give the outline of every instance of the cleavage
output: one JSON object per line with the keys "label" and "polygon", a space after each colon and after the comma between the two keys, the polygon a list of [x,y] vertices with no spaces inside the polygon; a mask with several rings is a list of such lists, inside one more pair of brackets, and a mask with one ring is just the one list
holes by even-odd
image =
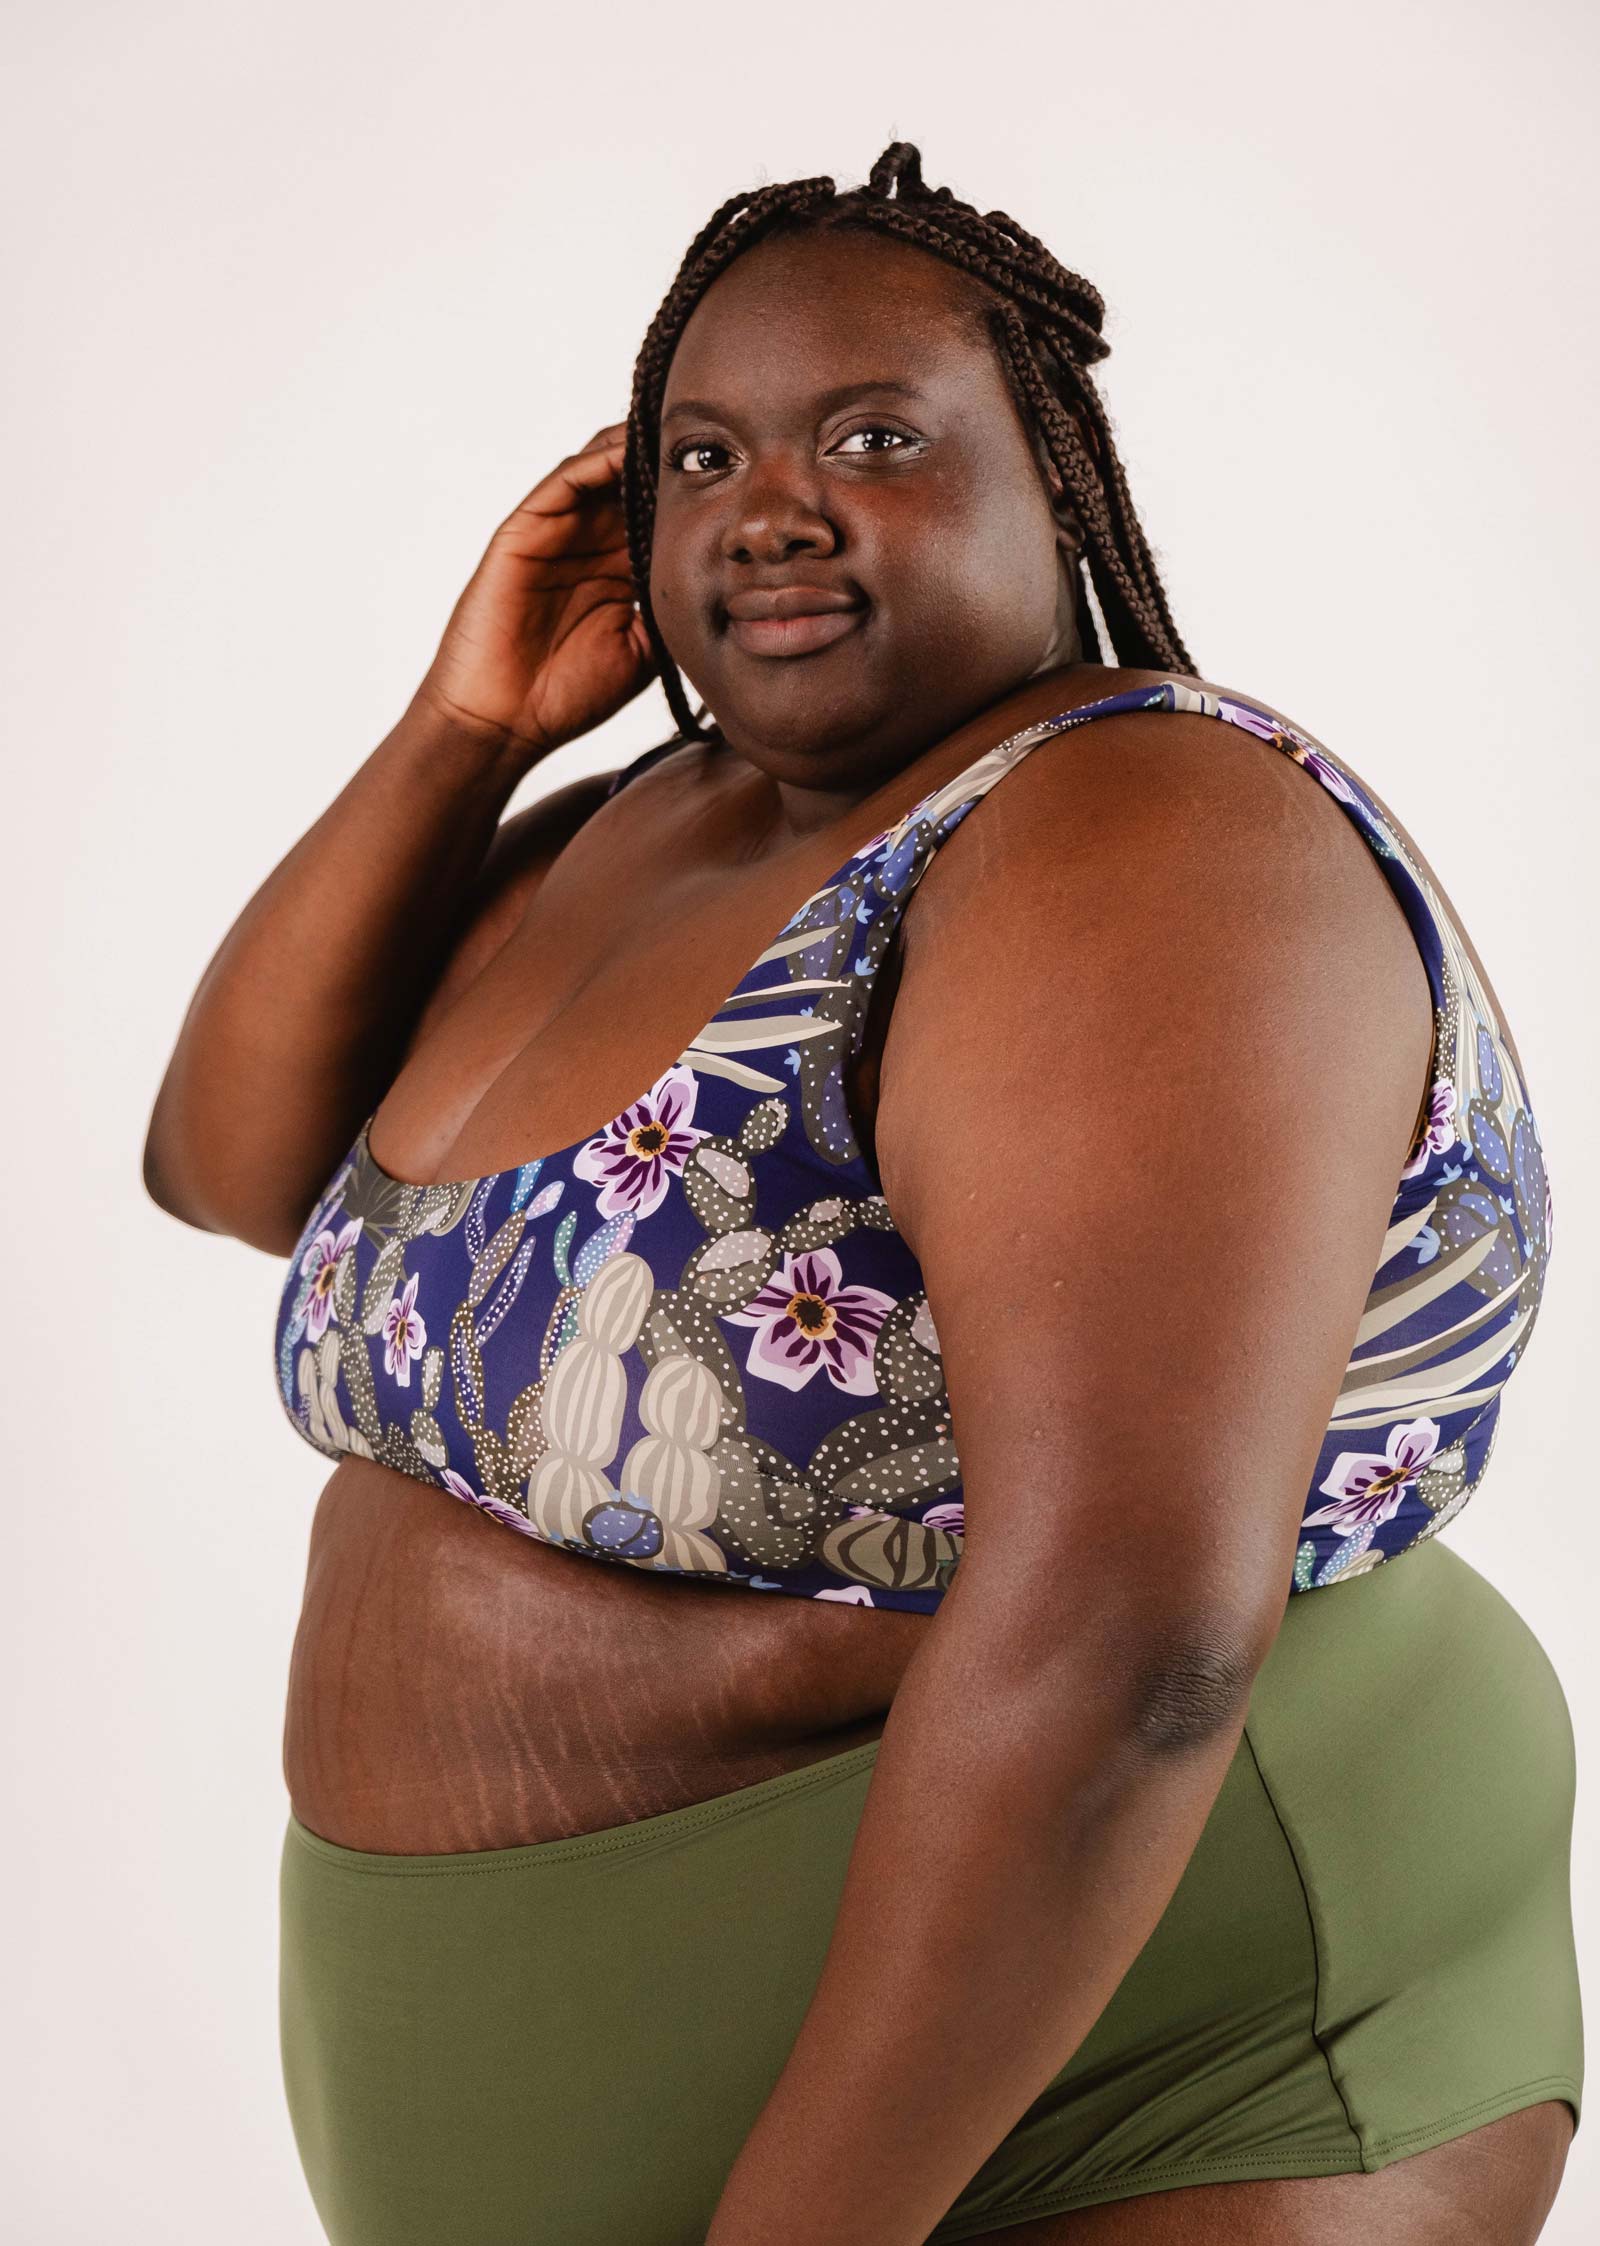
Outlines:
{"label": "cleavage", "polygon": [[[521,925],[444,1016],[410,1050],[384,1096],[374,1126],[379,1168],[419,1184],[500,1173],[578,1147],[648,1089],[726,1004],[790,916],[841,862],[831,857],[808,885],[805,868],[786,859],[786,870],[740,886],[736,897],[725,865],[668,877],[658,898],[619,932],[615,882],[593,852],[568,848],[576,864],[551,869]],[[850,1069],[846,1089],[853,1119],[865,1104],[869,1143],[883,1025],[875,991],[876,1039],[870,1034]],[[528,997],[537,988],[547,999],[532,1029],[528,1024]]]}

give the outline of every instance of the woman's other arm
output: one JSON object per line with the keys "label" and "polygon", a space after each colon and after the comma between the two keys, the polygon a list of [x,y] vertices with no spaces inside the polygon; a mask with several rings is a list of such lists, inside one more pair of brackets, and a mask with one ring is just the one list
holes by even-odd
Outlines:
{"label": "woman's other arm", "polygon": [[446,962],[483,964],[507,932],[506,899],[526,900],[531,880],[603,793],[604,781],[576,783],[499,825],[501,810],[522,774],[489,743],[415,704],[248,902],[208,965],[189,1006],[153,1110],[143,1161],[146,1189],[169,1214],[275,1252],[288,1252],[317,1193],[394,1072]]}
{"label": "woman's other arm", "polygon": [[649,681],[648,644],[633,601],[618,488],[624,429],[612,424],[552,471],[501,525],[455,610],[436,657],[404,717],[256,891],[217,949],[192,998],[155,1103],[143,1157],[147,1191],[174,1216],[285,1253],[320,1187],[385,1087],[447,969],[452,988],[478,971],[512,928],[535,882],[604,794],[605,776],[572,783],[501,825],[505,804],[523,776],[553,750],[602,722]]}
{"label": "woman's other arm", "polygon": [[1305,1491],[1376,1263],[1429,1062],[1432,1001],[1414,942],[1366,845],[1309,776],[1204,717],[1117,718],[1037,749],[945,843],[907,916],[906,965],[885,1045],[877,1143],[887,1199],[922,1266],[952,1402],[966,1506],[963,1561],[890,1710],[819,1984],[784,2070],[730,2173],[707,2246],[916,2246],[1081,2042],[1155,1926],[1192,1852],[1239,1740],[1250,1687],[1283,1617]]}

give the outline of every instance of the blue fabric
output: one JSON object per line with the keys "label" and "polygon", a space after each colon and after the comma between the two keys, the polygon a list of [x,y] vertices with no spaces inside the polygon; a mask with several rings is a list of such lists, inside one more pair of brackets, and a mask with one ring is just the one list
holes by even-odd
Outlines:
{"label": "blue fabric", "polygon": [[[1505,1381],[1533,1328],[1549,1249],[1549,1202],[1538,1132],[1508,1044],[1443,903],[1363,786],[1320,743],[1249,703],[1172,683],[1113,696],[1029,727],[997,745],[862,847],[796,910],[684,1054],[629,1106],[582,1141],[489,1176],[415,1188],[377,1169],[363,1129],[310,1214],[289,1266],[274,1337],[279,1394],[298,1431],[327,1456],[367,1455],[482,1508],[510,1529],[618,1563],[786,1594],[932,1612],[949,1586],[963,1547],[961,1470],[932,1307],[845,1108],[845,1068],[859,1045],[873,980],[905,903],[942,840],[1041,741],[1122,710],[1202,713],[1272,743],[1336,799],[1375,852],[1415,935],[1437,1009],[1432,1083],[1345,1378],[1308,1491],[1290,1593],[1365,1571],[1434,1533],[1466,1502],[1488,1462]],[[654,748],[619,775],[619,785],[663,753]]]}

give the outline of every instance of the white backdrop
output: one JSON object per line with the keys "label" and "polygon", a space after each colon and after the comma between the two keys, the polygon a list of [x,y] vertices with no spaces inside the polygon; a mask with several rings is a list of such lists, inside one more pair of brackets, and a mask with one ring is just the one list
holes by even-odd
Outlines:
{"label": "white backdrop", "polygon": [[[1528,1064],[1553,1171],[1558,1237],[1539,1340],[1514,1384],[1490,1482],[1450,1538],[1534,1624],[1567,1685],[1584,1757],[1576,1863],[1583,1954],[1595,1971],[1600,1675],[1593,1624],[1594,1150],[1595,642],[1595,17],[1583,1],[1349,0],[1335,11],[1238,0],[824,10],[419,6],[418,0],[62,1],[11,15],[0,152],[13,349],[3,552],[8,826],[7,1381],[14,1509],[5,1650],[15,1837],[5,1849],[5,2112],[16,2171],[0,2188],[26,2246],[316,2246],[277,2076],[275,1992],[280,1713],[311,1508],[325,1469],[282,1423],[270,1370],[277,1264],[159,1214],[138,1183],[143,1129],[185,1002],[232,915],[398,715],[494,522],[550,464],[626,411],[632,356],[691,234],[735,187],[822,170],[856,183],[891,136],[919,141],[929,180],[1013,213],[1108,296],[1107,400],[1182,629],[1206,676],[1281,707],[1369,776],[1427,849],[1487,959]],[[540,787],[620,759],[671,729],[657,692],[542,769]],[[1545,2238],[1576,2246],[1600,2221],[1600,2155],[1590,2123]]]}

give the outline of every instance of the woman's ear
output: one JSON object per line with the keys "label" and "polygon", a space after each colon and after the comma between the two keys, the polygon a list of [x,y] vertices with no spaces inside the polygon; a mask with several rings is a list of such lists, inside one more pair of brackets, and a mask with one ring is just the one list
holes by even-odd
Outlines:
{"label": "woman's ear", "polygon": [[1082,520],[1066,493],[1061,476],[1053,461],[1046,460],[1045,468],[1052,512],[1057,524],[1059,539],[1063,546],[1072,549],[1068,558],[1073,558],[1084,549],[1086,541]]}
{"label": "woman's ear", "polygon": [[[1042,434],[1035,431],[1033,437],[1034,456],[1044,479],[1047,497],[1055,522],[1058,548],[1069,571],[1074,569],[1087,548],[1087,539],[1082,519],[1068,493],[1061,473]],[[1073,420],[1082,429],[1074,414]]]}

